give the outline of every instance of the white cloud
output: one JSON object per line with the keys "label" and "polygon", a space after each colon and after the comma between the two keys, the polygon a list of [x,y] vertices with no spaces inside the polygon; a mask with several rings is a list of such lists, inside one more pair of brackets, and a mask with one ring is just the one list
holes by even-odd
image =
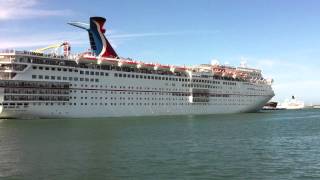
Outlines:
{"label": "white cloud", "polygon": [[23,19],[40,17],[57,16],[62,16],[67,15],[72,13],[71,10],[58,10],[40,9],[36,6],[41,2],[38,0],[0,0],[0,21],[2,20],[19,19]]}

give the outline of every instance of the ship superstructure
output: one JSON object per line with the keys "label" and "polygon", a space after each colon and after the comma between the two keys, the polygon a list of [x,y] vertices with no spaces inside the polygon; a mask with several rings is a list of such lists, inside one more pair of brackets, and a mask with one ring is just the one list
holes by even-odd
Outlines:
{"label": "ship superstructure", "polygon": [[99,17],[90,17],[90,24],[74,22],[69,24],[79,27],[88,31],[91,50],[77,55],[70,55],[70,45],[65,42],[53,47],[63,47],[64,55],[58,55],[54,53],[46,54],[41,51],[26,51],[6,50],[0,51],[0,116],[6,118],[36,117],[45,118],[80,117],[142,116],[165,115],[206,114],[252,112],[260,110],[274,95],[271,85],[273,81],[263,78],[261,70],[245,67],[235,67],[216,64],[205,64],[193,66],[179,66],[150,63],[119,57],[105,36],[103,26],[106,19]]}

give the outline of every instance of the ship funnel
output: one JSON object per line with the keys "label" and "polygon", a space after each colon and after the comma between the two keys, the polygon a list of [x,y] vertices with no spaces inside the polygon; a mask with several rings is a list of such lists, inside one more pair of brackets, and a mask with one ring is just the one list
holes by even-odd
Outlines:
{"label": "ship funnel", "polygon": [[88,31],[89,38],[91,49],[97,56],[101,57],[105,57],[118,58],[117,54],[107,39],[104,34],[105,33],[105,29],[103,27],[106,21],[106,19],[102,17],[90,17],[90,24],[78,22],[73,22],[67,23],[74,26],[80,28],[84,29]]}

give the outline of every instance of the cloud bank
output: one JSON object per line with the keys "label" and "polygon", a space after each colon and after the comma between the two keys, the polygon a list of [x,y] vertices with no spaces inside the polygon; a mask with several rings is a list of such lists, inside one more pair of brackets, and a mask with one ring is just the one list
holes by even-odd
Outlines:
{"label": "cloud bank", "polygon": [[45,9],[41,9],[37,6],[41,3],[40,2],[39,0],[0,0],[0,21],[16,19],[25,19],[42,17],[57,16],[61,16],[70,14],[73,12],[70,10],[57,10]]}

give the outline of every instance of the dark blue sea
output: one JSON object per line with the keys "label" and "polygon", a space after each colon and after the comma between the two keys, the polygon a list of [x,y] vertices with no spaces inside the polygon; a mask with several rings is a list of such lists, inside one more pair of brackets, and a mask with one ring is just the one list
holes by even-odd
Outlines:
{"label": "dark blue sea", "polygon": [[137,179],[141,180],[158,179],[242,179],[270,179],[274,180],[287,179],[320,179],[320,110],[312,109],[308,110],[288,110],[241,114],[200,116],[170,116],[119,118],[91,119],[70,119],[0,120],[0,179],[67,179]]}

